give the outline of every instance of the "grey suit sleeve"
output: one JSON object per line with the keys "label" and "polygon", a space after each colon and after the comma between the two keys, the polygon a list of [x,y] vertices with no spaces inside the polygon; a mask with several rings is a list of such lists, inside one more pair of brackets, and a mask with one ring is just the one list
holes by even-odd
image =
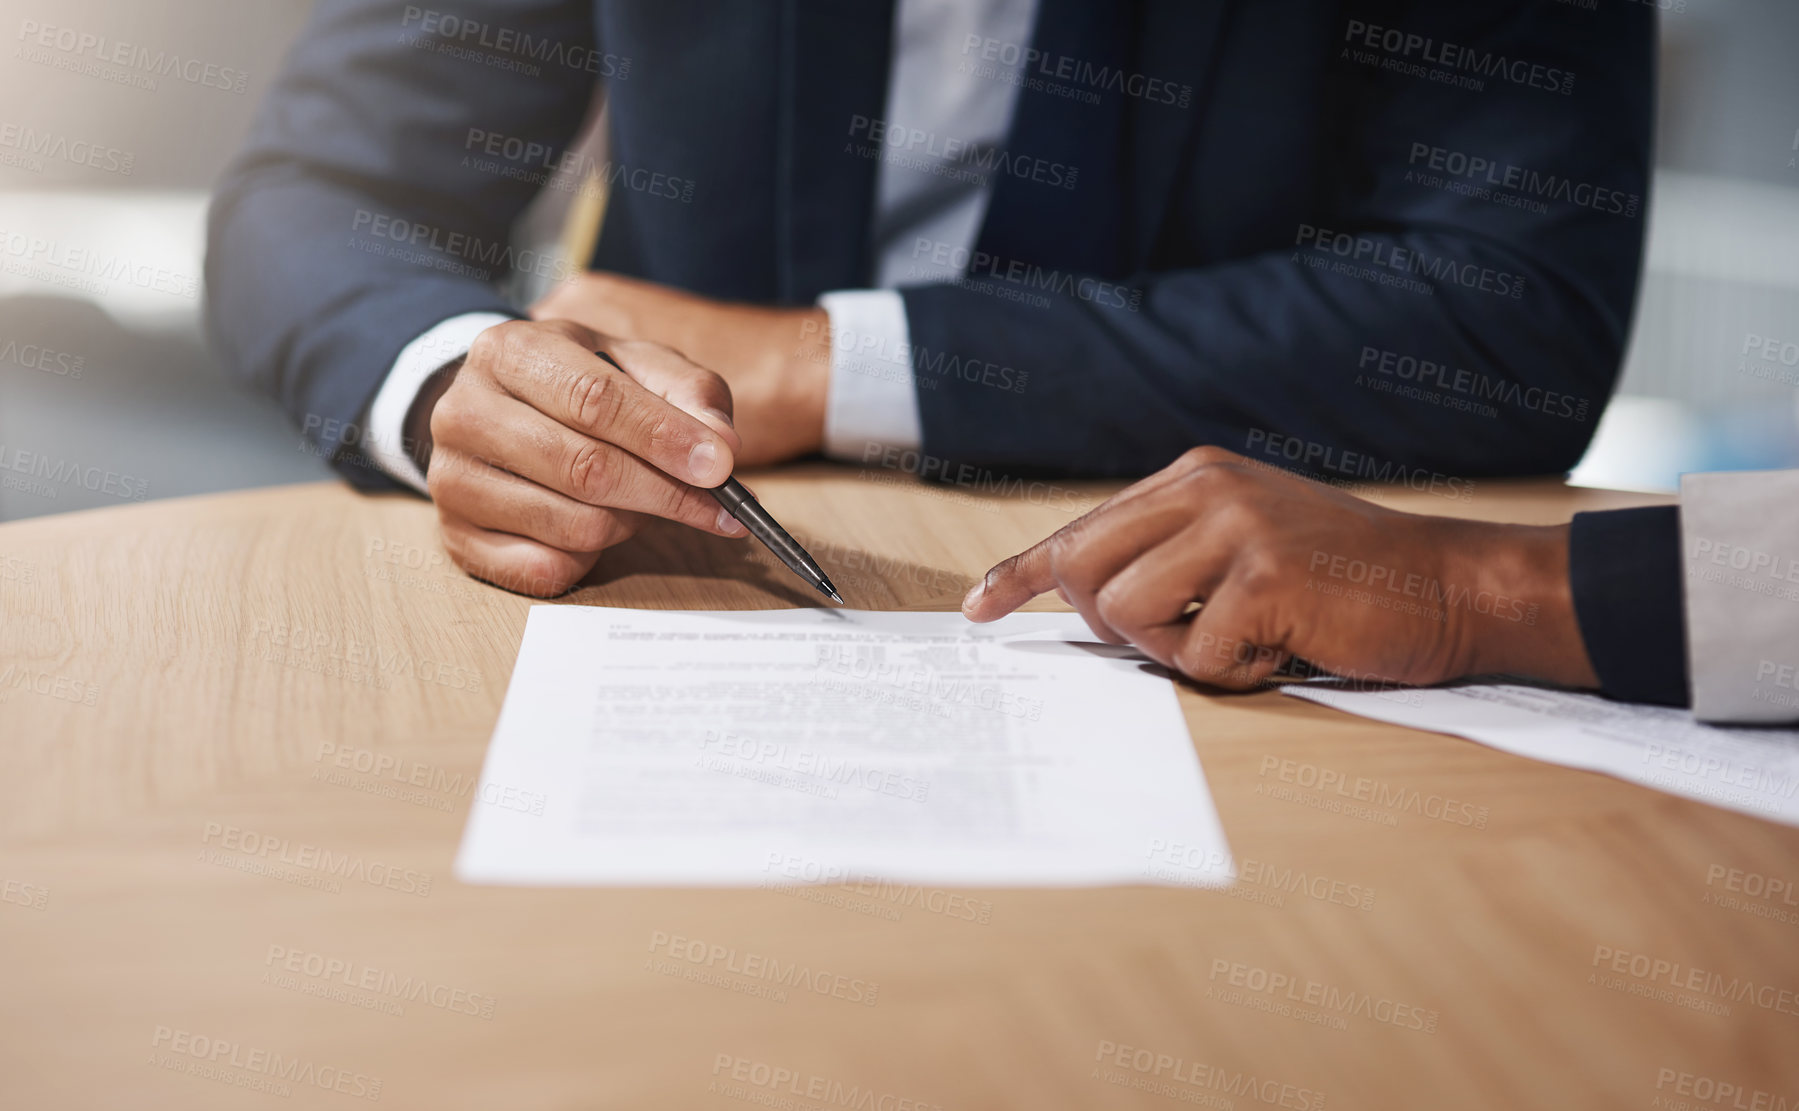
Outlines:
{"label": "grey suit sleeve", "polygon": [[1790,471],[1691,474],[1683,477],[1681,513],[1688,657],[1693,710],[1700,720],[1764,724],[1799,720],[1799,470]]}

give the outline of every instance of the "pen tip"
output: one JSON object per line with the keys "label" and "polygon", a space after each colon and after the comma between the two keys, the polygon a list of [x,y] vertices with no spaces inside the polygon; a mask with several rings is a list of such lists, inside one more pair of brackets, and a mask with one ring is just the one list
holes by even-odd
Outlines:
{"label": "pen tip", "polygon": [[822,588],[825,593],[838,605],[845,605],[844,601],[838,593],[833,587],[827,585]]}

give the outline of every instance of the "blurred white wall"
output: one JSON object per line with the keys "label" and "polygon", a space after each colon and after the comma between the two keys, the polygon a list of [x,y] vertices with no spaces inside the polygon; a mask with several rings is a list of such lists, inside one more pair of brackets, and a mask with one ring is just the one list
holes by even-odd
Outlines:
{"label": "blurred white wall", "polygon": [[1657,170],[1650,203],[1645,273],[1619,395],[1603,418],[1593,447],[1574,475],[1576,481],[1635,489],[1674,490],[1682,471],[1799,466],[1799,61],[1799,4],[1789,0],[1663,0]]}
{"label": "blurred white wall", "polygon": [[[272,403],[232,387],[204,348],[199,329],[203,212],[209,186],[242,138],[282,54],[311,10],[305,0],[0,0],[0,233],[52,245],[24,259],[0,252],[0,452],[42,461],[53,474],[93,476],[95,480],[45,482],[10,470],[0,477],[0,520],[155,498],[327,477],[323,463],[301,451],[298,437]],[[70,34],[141,46],[199,62],[197,82],[84,61],[96,53],[56,49]],[[106,279],[54,262],[77,250],[99,259]]]}

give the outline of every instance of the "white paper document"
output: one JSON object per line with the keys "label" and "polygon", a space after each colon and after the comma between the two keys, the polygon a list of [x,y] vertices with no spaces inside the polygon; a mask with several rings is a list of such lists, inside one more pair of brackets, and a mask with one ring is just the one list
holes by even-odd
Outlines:
{"label": "white paper document", "polygon": [[456,863],[459,879],[484,883],[756,886],[872,879],[962,885],[1223,884],[1231,878],[1228,849],[1171,683],[1127,651],[1097,642],[1077,614],[1019,614],[978,626],[953,613],[798,610],[693,613],[570,606],[533,606]]}
{"label": "white paper document", "polygon": [[1613,702],[1596,696],[1521,685],[1465,685],[1415,690],[1353,691],[1327,683],[1288,684],[1283,691],[1367,718],[1456,735],[1528,758],[1611,775],[1680,796],[1788,824],[1799,825],[1799,729],[1718,726],[1698,723],[1687,710]]}

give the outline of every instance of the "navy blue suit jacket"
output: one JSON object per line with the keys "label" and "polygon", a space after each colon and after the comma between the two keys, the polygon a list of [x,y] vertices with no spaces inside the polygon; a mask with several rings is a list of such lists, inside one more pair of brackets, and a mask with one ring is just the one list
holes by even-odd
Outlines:
{"label": "navy blue suit jacket", "polygon": [[[926,453],[996,473],[1144,474],[1202,442],[1360,478],[1393,475],[1393,465],[1460,476],[1562,472],[1579,457],[1618,372],[1638,277],[1651,144],[1654,8],[1503,0],[1041,0],[1030,86],[1023,88],[979,245],[993,280],[905,289]],[[511,261],[500,245],[541,179],[542,152],[565,149],[602,83],[611,109],[611,199],[593,265],[723,298],[791,305],[869,283],[876,168],[869,132],[884,110],[892,0],[444,0],[435,11],[388,0],[320,0],[213,203],[207,268],[210,329],[229,368],[281,400],[311,441],[340,455],[402,345],[449,315],[510,306],[493,284]],[[966,371],[989,363],[1024,374],[1007,390]],[[960,64],[981,64],[981,48],[945,42]],[[387,484],[368,466],[343,468],[359,484]]]}

